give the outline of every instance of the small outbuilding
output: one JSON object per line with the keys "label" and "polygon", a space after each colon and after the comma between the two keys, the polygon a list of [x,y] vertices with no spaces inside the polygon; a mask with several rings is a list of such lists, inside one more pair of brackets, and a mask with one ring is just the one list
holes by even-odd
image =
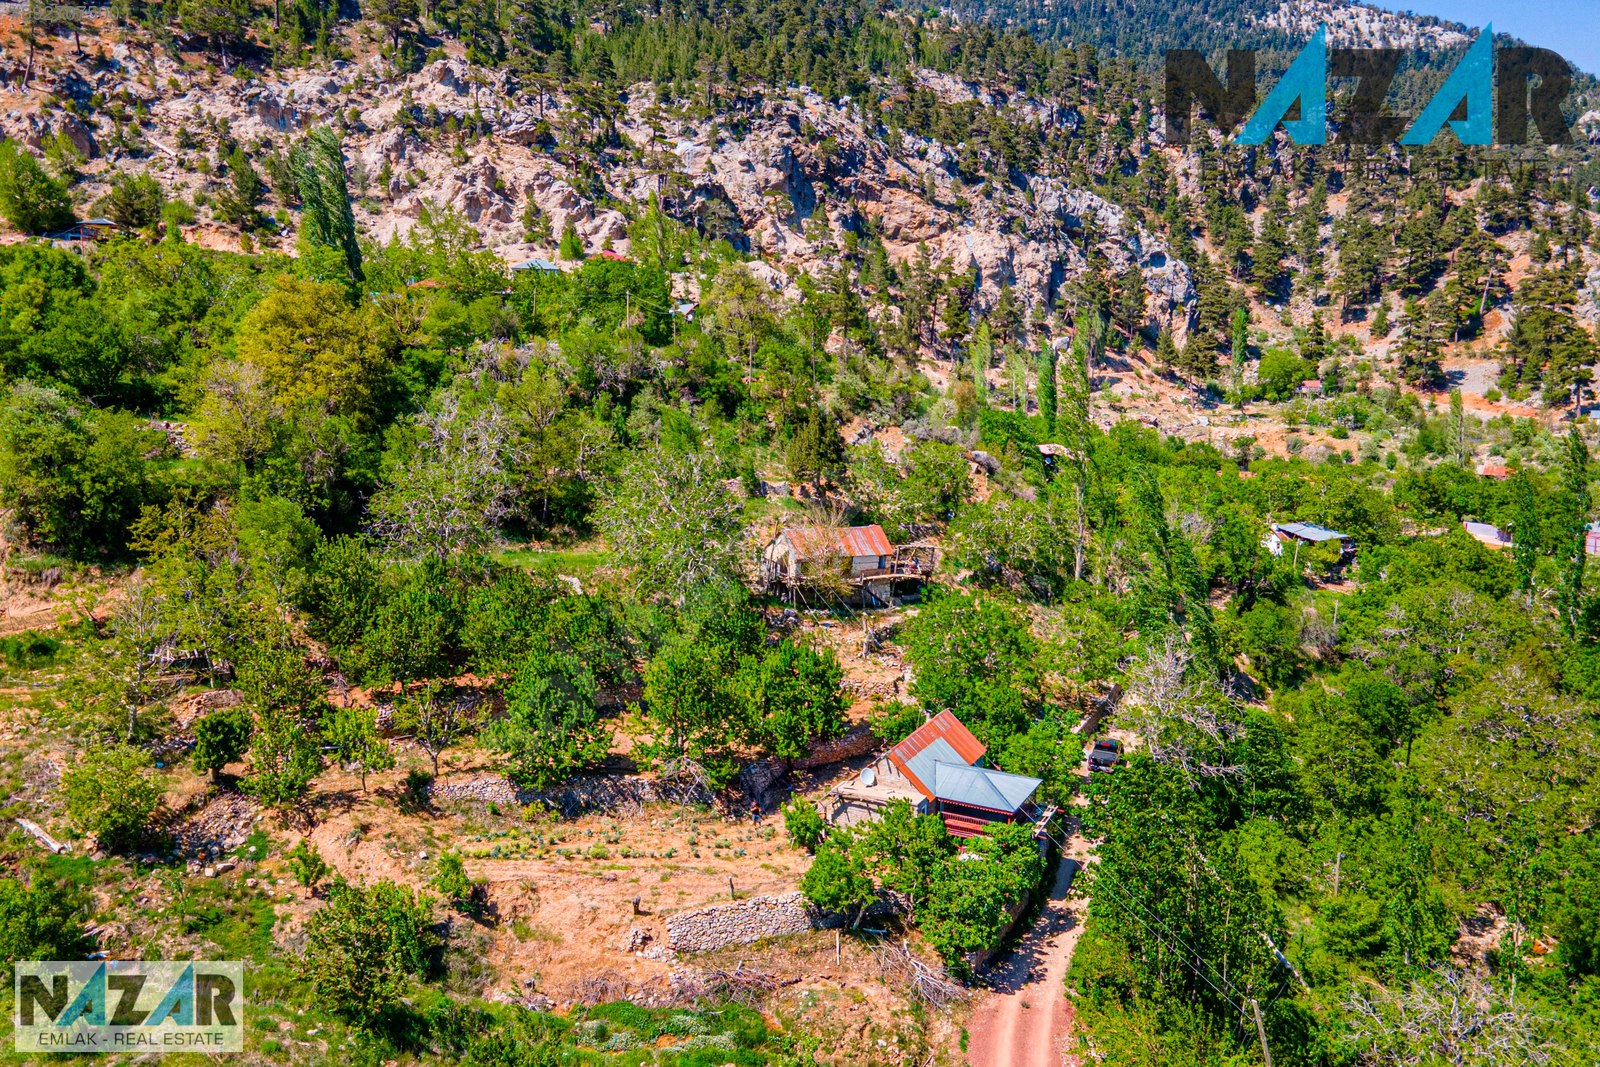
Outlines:
{"label": "small outbuilding", "polygon": [[1281,555],[1285,546],[1305,544],[1317,545],[1338,542],[1341,562],[1355,555],[1354,540],[1348,535],[1314,523],[1295,522],[1284,524],[1272,524],[1268,535],[1262,543],[1273,555]]}
{"label": "small outbuilding", "polygon": [[1491,549],[1498,550],[1514,546],[1511,535],[1505,531],[1493,525],[1474,521],[1463,521],[1462,526],[1465,532],[1475,540]]}

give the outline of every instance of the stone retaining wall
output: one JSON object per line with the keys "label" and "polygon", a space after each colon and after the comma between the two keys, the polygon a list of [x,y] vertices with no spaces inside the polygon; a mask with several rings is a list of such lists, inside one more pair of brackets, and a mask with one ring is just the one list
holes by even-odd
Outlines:
{"label": "stone retaining wall", "polygon": [[540,804],[558,811],[564,816],[573,817],[586,811],[614,812],[635,810],[645,803],[709,803],[714,799],[695,783],[650,779],[629,775],[577,775],[559,788],[541,792],[519,788],[503,775],[484,774],[469,779],[434,783],[429,788],[429,797],[434,803],[459,802],[475,804],[495,804],[504,809]]}
{"label": "stone retaining wall", "polygon": [[[748,944],[766,938],[792,935],[845,926],[849,916],[822,910],[808,903],[800,891],[775,896],[756,896],[745,900],[713,905],[667,917],[667,947],[678,952],[703,952],[739,944]],[[905,911],[904,900],[889,894],[866,907],[863,920]]]}
{"label": "stone retaining wall", "polygon": [[866,724],[862,723],[854,727],[844,735],[835,739],[821,742],[811,747],[806,756],[796,760],[793,766],[797,769],[811,769],[863,755],[874,750],[881,743]]}
{"label": "stone retaining wall", "polygon": [[764,938],[797,934],[826,928],[830,925],[843,925],[843,916],[830,916],[806,902],[799,891],[776,896],[757,896],[746,900],[714,905],[668,917],[666,923],[668,947],[675,951],[702,952],[737,944],[748,944]]}

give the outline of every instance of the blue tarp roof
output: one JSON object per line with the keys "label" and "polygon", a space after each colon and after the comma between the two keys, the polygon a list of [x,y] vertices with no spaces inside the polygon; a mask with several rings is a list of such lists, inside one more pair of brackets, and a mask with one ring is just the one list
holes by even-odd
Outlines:
{"label": "blue tarp roof", "polygon": [[513,265],[510,269],[516,271],[521,270],[560,271],[560,267],[554,262],[543,259],[537,258]]}
{"label": "blue tarp roof", "polygon": [[1297,523],[1279,524],[1275,529],[1304,540],[1318,542],[1348,539],[1347,535],[1313,523]]}
{"label": "blue tarp roof", "polygon": [[1010,813],[1015,812],[1025,804],[1041,784],[1041,779],[1011,774],[987,768],[940,761],[935,765],[930,783],[938,800]]}

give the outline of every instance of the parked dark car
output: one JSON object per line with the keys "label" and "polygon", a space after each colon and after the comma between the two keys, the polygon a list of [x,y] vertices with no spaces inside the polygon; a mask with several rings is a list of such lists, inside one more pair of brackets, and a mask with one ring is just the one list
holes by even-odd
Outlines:
{"label": "parked dark car", "polygon": [[1119,762],[1122,749],[1121,742],[1116,739],[1109,738],[1096,740],[1088,758],[1090,771],[1112,771]]}

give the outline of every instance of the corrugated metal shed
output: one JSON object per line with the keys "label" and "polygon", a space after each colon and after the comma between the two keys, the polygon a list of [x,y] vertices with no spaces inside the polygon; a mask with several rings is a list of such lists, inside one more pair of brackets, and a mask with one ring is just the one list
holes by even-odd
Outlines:
{"label": "corrugated metal shed", "polygon": [[1041,779],[1011,774],[987,768],[940,762],[935,767],[935,795],[938,800],[1013,815],[1025,804],[1041,784]]}
{"label": "corrugated metal shed", "polygon": [[1462,526],[1469,536],[1491,548],[1503,548],[1512,546],[1512,539],[1510,535],[1497,527],[1490,524],[1467,521],[1463,521]]}
{"label": "corrugated metal shed", "polygon": [[780,536],[788,539],[800,559],[836,554],[853,558],[888,556],[893,554],[894,548],[880,525],[842,528],[837,530],[793,528],[783,530]]}
{"label": "corrugated metal shed", "polygon": [[[937,742],[941,743],[937,751],[946,762],[970,765],[976,763],[984,757],[986,749],[950,711],[943,711],[926,722],[890,751],[887,758],[926,796],[933,799],[933,763],[938,762],[938,758],[921,761],[926,778],[918,774],[912,765],[918,756]],[[954,759],[948,758],[945,748],[954,753]]]}
{"label": "corrugated metal shed", "polygon": [[1274,525],[1273,529],[1298,539],[1312,542],[1341,541],[1349,539],[1347,535],[1313,523],[1295,523]]}

